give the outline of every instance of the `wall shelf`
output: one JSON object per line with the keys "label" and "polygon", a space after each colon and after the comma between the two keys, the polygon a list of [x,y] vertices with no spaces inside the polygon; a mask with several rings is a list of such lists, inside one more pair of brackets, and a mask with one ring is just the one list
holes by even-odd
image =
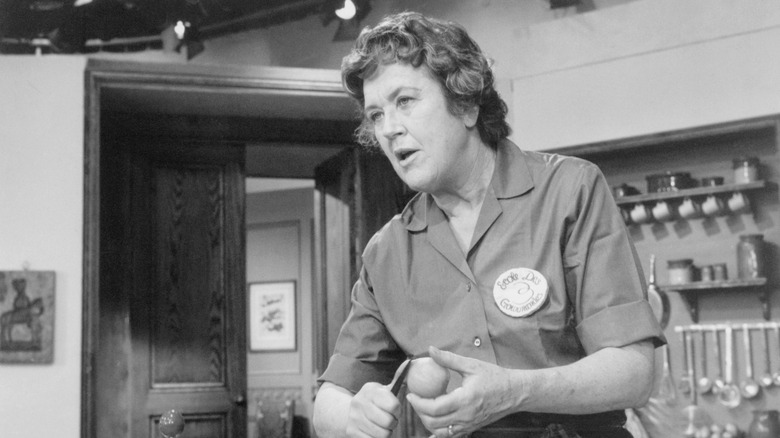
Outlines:
{"label": "wall shelf", "polygon": [[715,186],[699,187],[679,190],[627,196],[616,198],[616,203],[620,206],[628,206],[640,203],[654,201],[676,199],[683,199],[687,197],[702,196],[719,193],[723,194],[737,192],[744,192],[778,187],[775,183],[764,181],[756,181],[751,183],[739,184],[727,184]]}
{"label": "wall shelf", "polygon": [[724,290],[735,291],[760,289],[759,301],[762,305],[764,320],[770,320],[770,311],[767,291],[763,288],[767,283],[767,278],[758,278],[754,279],[739,279],[722,281],[706,282],[694,282],[685,284],[673,285],[661,285],[657,286],[659,290],[666,292],[674,292],[679,293],[684,299],[687,305],[691,318],[694,323],[698,323],[698,295],[701,293]]}

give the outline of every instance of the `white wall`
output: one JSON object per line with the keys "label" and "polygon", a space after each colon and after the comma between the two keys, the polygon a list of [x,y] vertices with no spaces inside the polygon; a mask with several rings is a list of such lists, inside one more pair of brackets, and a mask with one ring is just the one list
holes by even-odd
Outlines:
{"label": "white wall", "polygon": [[80,57],[48,57],[44,58],[0,56],[0,270],[21,270],[26,262],[31,270],[52,270],[56,272],[54,350],[53,363],[44,365],[0,364],[0,433],[5,438],[19,438],[53,436],[72,438],[80,436],[82,275],[83,141],[84,136],[83,81],[84,59]]}
{"label": "white wall", "polygon": [[526,37],[518,40],[516,49],[521,59],[511,77],[513,112],[514,140],[526,149],[548,149],[635,136],[780,113],[780,2],[715,0],[659,0],[635,2],[615,7],[597,14],[585,14],[529,27]]}

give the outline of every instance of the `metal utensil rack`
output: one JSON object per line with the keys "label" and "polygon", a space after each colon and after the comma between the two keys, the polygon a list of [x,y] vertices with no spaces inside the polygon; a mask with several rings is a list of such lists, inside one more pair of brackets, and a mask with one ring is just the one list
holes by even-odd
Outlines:
{"label": "metal utensil rack", "polygon": [[742,330],[746,327],[750,330],[767,330],[772,329],[773,331],[776,327],[780,328],[780,322],[759,322],[757,323],[724,323],[702,324],[695,324],[683,326],[675,326],[674,329],[675,333],[687,332],[694,332],[718,330],[719,331],[725,330],[726,327],[730,327],[734,330]]}
{"label": "metal utensil rack", "polygon": [[[685,354],[685,342],[694,340],[689,337],[696,333],[714,333],[713,337],[709,343],[713,345],[717,342],[716,352],[720,350],[720,339],[724,337],[735,336],[740,330],[746,339],[750,337],[750,331],[763,331],[765,336],[770,329],[776,333],[778,349],[766,347],[763,359],[768,362],[780,363],[780,326],[780,322],[767,322],[740,323],[732,322],[705,324],[697,324],[674,327],[674,332],[680,334],[683,344],[681,353]],[[726,368],[732,370],[727,374],[733,374],[736,363],[736,357],[743,357],[748,354],[752,354],[750,350],[751,346],[743,341],[740,345],[732,339],[725,339],[727,350],[734,349],[731,353],[727,352],[723,357],[716,357],[718,361],[725,360]],[[695,363],[702,363],[702,357],[694,357],[692,367],[687,370],[683,369],[680,379],[681,383],[687,383],[693,386],[699,371]],[[745,366],[752,366],[753,361],[749,362],[745,360],[742,364],[742,375],[746,370]],[[704,347],[707,342],[707,337],[702,337],[699,344]],[[778,354],[770,355],[772,350],[777,351]],[[775,382],[772,386],[780,386],[780,382]],[[741,352],[737,351],[741,346]],[[692,360],[690,354],[688,360]],[[702,370],[705,374],[708,370]],[[694,342],[689,345],[696,345]],[[711,348],[706,351],[713,351]],[[703,347],[700,351],[705,350]]]}

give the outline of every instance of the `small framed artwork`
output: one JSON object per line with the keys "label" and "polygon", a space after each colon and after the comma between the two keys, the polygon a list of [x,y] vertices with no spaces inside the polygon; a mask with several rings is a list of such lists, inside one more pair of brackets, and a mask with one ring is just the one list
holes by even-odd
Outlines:
{"label": "small framed artwork", "polygon": [[296,351],[296,282],[290,281],[249,283],[249,311],[250,351]]}
{"label": "small framed artwork", "polygon": [[55,302],[55,271],[37,271],[25,270],[23,271],[0,271],[0,363],[52,363],[53,359],[54,308]]}

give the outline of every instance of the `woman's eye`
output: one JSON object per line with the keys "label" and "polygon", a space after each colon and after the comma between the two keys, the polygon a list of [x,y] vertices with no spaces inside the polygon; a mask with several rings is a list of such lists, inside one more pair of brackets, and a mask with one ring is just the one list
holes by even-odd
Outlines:
{"label": "woman's eye", "polygon": [[382,115],[382,113],[378,112],[373,112],[368,115],[367,119],[373,123],[375,123],[381,119]]}
{"label": "woman's eye", "polygon": [[404,106],[409,104],[409,103],[413,100],[409,97],[402,96],[398,98],[397,103],[398,106]]}

